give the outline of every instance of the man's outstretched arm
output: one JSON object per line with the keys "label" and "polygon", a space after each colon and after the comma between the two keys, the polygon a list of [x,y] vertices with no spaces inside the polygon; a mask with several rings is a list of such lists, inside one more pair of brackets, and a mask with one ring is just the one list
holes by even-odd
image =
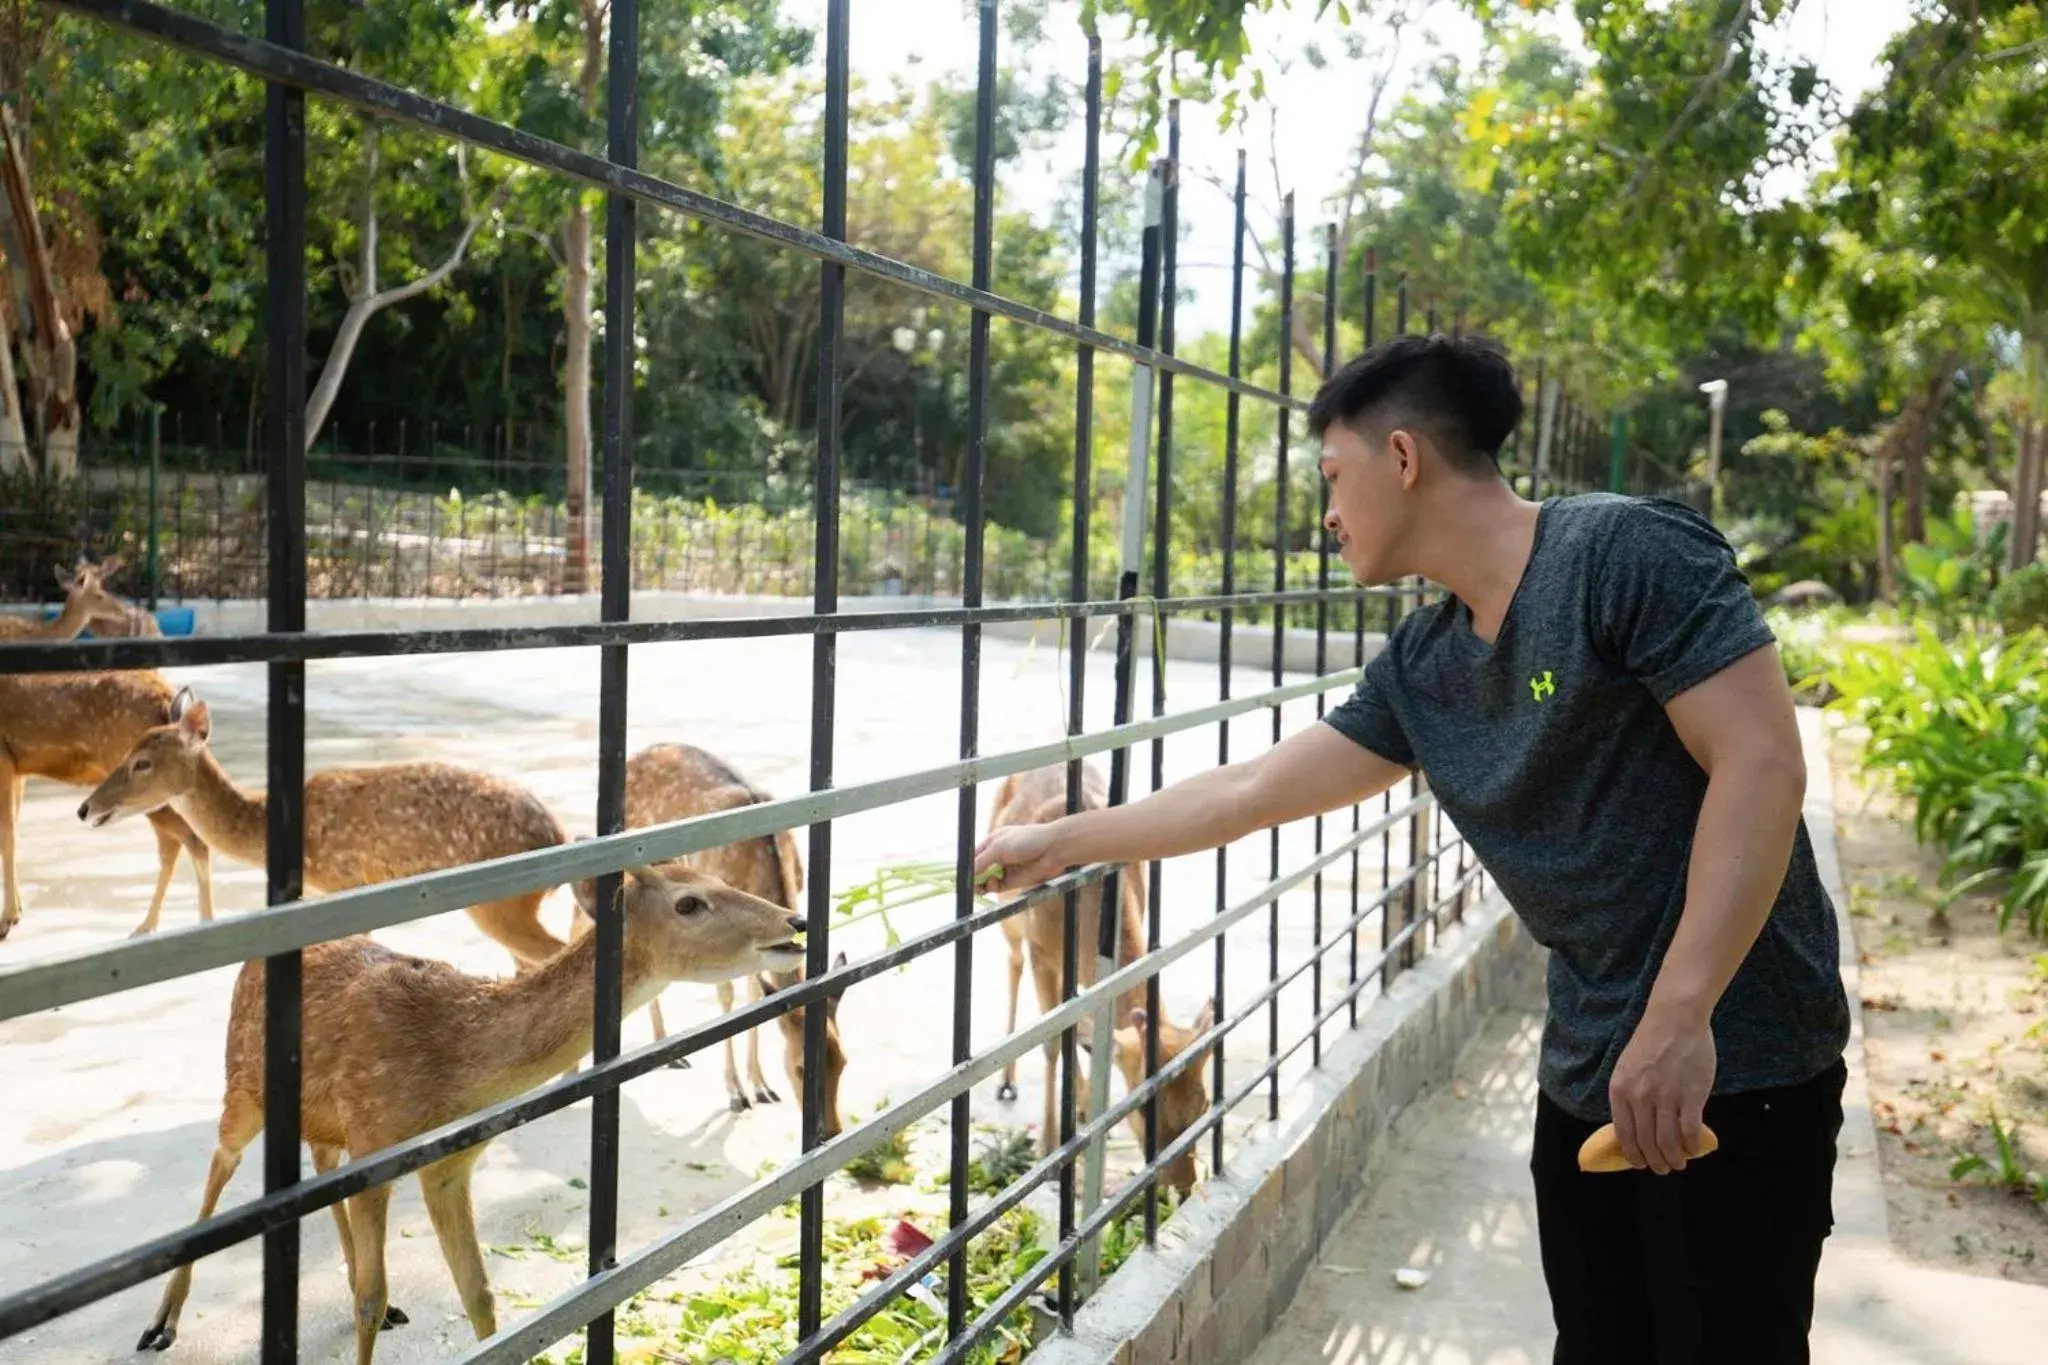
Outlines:
{"label": "man's outstretched arm", "polygon": [[1004,876],[984,889],[1016,891],[1041,883],[1071,867],[1108,861],[1142,862],[1212,849],[1264,828],[1320,814],[1375,797],[1406,776],[1409,770],[1367,749],[1326,724],[1316,722],[1255,758],[1210,769],[1130,804],[1067,815],[1052,823],[1004,827],[984,837],[975,854],[974,872],[1000,865]]}

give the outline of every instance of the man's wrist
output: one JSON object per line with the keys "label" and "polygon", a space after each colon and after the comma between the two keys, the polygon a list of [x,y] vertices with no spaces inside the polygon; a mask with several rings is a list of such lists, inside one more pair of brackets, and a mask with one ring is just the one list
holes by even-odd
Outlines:
{"label": "man's wrist", "polygon": [[1659,980],[1653,989],[1645,1010],[1644,1022],[1653,1022],[1678,1030],[1708,1027],[1718,997],[1703,986],[1666,978]]}

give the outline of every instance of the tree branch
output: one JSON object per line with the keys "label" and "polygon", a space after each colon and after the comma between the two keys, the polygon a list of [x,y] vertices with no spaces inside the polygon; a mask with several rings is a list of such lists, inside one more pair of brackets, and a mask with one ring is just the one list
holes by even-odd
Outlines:
{"label": "tree branch", "polygon": [[1622,199],[1631,204],[1630,217],[1634,212],[1634,206],[1642,202],[1637,196],[1649,174],[1662,163],[1664,156],[1685,130],[1686,126],[1732,69],[1737,52],[1737,43],[1753,12],[1754,0],[1742,0],[1736,14],[1722,35],[1719,57],[1712,68],[1703,76],[1677,118],[1666,130],[1653,150],[1639,162],[1637,169],[1622,193]]}

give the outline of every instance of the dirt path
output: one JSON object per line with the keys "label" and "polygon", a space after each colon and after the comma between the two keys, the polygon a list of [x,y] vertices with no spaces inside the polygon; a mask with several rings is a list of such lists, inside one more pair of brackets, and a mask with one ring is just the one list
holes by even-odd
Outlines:
{"label": "dirt path", "polygon": [[[1920,1265],[2048,1285],[2048,1209],[2022,1193],[1994,1186],[2002,1163],[1990,1121],[1994,1113],[2006,1127],[2018,1168],[2037,1179],[2048,1170],[2048,944],[2027,938],[2021,925],[1998,933],[1994,903],[1969,897],[1943,915],[1935,908],[1941,855],[1914,842],[1910,804],[1878,790],[1860,771],[1856,736],[1840,729],[1831,736],[1840,854],[1860,963],[1868,1073],[1892,1240],[1899,1253]],[[1955,1163],[1973,1154],[1990,1164],[1956,1178]]]}

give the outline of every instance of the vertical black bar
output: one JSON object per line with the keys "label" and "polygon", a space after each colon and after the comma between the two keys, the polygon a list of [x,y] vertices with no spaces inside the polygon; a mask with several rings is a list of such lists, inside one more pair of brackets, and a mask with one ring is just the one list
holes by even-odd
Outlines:
{"label": "vertical black bar", "polygon": [[[305,111],[303,93],[272,82],[266,89],[267,471],[268,629],[273,633],[304,632],[307,587],[304,488]],[[277,905],[300,900],[303,887],[303,832],[305,667],[301,661],[268,664],[266,860],[266,904]],[[302,956],[296,950],[266,959],[264,1189],[271,1194],[298,1183],[301,1133]],[[289,1365],[297,1360],[299,1223],[296,1219],[264,1235],[261,1358],[265,1365]],[[265,38],[280,46],[299,50],[305,43],[304,0],[266,0]]]}
{"label": "vertical black bar", "polygon": [[[1090,516],[1092,493],[1092,403],[1095,354],[1084,342],[1077,348],[1075,440],[1069,598],[1077,603],[1089,597]],[[1085,327],[1095,324],[1098,253],[1098,198],[1102,104],[1102,59],[1099,35],[1089,34],[1081,239],[1079,322]],[[1071,1141],[1076,1125],[1076,1078],[1079,1067],[1078,1026],[1070,1026],[1061,1035],[1059,1138],[1062,1146]],[[1077,735],[1085,730],[1086,623],[1076,618],[1064,626],[1070,633],[1068,734]],[[1078,892],[1069,891],[1063,899],[1062,1002],[1072,999],[1079,975]],[[1061,1246],[1074,1237],[1076,1165],[1070,1160],[1059,1171],[1059,1237]],[[1075,1263],[1071,1257],[1060,1267],[1057,1300],[1062,1326],[1071,1331],[1076,1305]],[[1067,765],[1067,811],[1079,811],[1084,761],[1077,759]]]}
{"label": "vertical black bar", "polygon": [[[1152,595],[1161,602],[1169,596],[1174,375],[1162,370],[1159,389]],[[1179,100],[1173,100],[1168,108],[1168,154],[1162,199],[1161,256],[1160,350],[1164,355],[1174,353],[1180,115]],[[1158,1064],[1158,1030],[1160,1010],[1160,981],[1157,973],[1146,981],[1145,1076],[1155,1075]],[[1162,944],[1162,864],[1156,859],[1149,865],[1146,952],[1155,952]],[[1165,614],[1156,612],[1152,637],[1153,715],[1165,714]],[[1145,1158],[1148,1166],[1156,1159],[1158,1145],[1158,1100],[1156,1091],[1145,1100]],[[1157,1182],[1148,1182],[1145,1198],[1145,1231],[1148,1245],[1157,1244]],[[1152,790],[1164,788],[1164,738],[1156,738],[1151,745]]]}
{"label": "vertical black bar", "polygon": [[[1368,351],[1377,343],[1378,261],[1376,248],[1367,247],[1364,277],[1364,346]],[[1355,648],[1355,664],[1362,667],[1365,661],[1365,600],[1361,595],[1357,605]],[[1354,850],[1352,867],[1353,879],[1353,916],[1356,920],[1362,863],[1359,850]],[[1382,888],[1387,880],[1392,835],[1382,831]],[[1354,984],[1357,978],[1358,941],[1359,931],[1354,926],[1351,948],[1351,974]],[[1349,1023],[1354,1029],[1357,1025],[1359,1000],[1354,991],[1349,1008]],[[1381,910],[1382,947],[1387,937],[1384,903]],[[1382,797],[1384,809],[1391,810],[1392,794],[1390,788]]]}
{"label": "vertical black bar", "polygon": [[[968,441],[965,479],[966,532],[962,600],[969,609],[982,605],[985,519],[984,495],[990,315],[978,309],[971,314],[968,386]],[[981,291],[991,287],[997,32],[997,0],[980,0],[973,196],[972,285]],[[969,621],[962,628],[960,757],[971,758],[978,752],[978,716],[981,661],[980,625]],[[950,1226],[957,1227],[968,1218],[971,1107],[965,1091],[951,1103]],[[960,790],[956,858],[956,916],[965,919],[973,913],[972,857],[976,838],[977,788],[969,783]],[[952,1062],[963,1064],[971,1054],[971,990],[973,935],[956,941]],[[969,1303],[968,1248],[964,1242],[949,1260],[947,1340],[957,1339],[966,1329]]]}
{"label": "vertical black bar", "polygon": [[[1226,396],[1225,475],[1222,531],[1223,553],[1221,592],[1227,596],[1236,592],[1235,564],[1239,478],[1240,396],[1233,388]],[[1246,223],[1246,153],[1239,148],[1233,200],[1234,213],[1229,354],[1229,377],[1240,378]],[[1226,605],[1221,613],[1219,640],[1219,698],[1227,701],[1231,695],[1234,610]],[[1215,939],[1213,996],[1217,1020],[1226,1017],[1226,933]],[[1216,914],[1221,915],[1228,907],[1228,845],[1218,848],[1216,856]],[[1219,1044],[1212,1052],[1212,1095],[1220,1099],[1225,1093],[1225,1049]],[[1212,1175],[1222,1175],[1225,1161],[1225,1127],[1220,1120],[1212,1131]],[[1228,764],[1230,754],[1230,722],[1227,717],[1218,726],[1218,766]]]}
{"label": "vertical black bar", "polygon": [[1436,335],[1438,327],[1438,316],[1436,300],[1431,299],[1428,304],[1426,312],[1426,321],[1425,334],[1431,336]]}
{"label": "vertical black bar", "polygon": [[1399,277],[1397,289],[1397,304],[1396,335],[1407,335],[1409,316],[1409,286],[1406,274],[1404,271]]}
{"label": "vertical black bar", "polygon": [[[814,476],[814,611],[823,617],[838,611],[841,453],[839,440],[845,267],[829,261],[820,263],[820,312],[818,345],[817,455]],[[827,12],[825,137],[821,232],[834,240],[845,240],[849,112],[850,0],[831,0]],[[834,778],[836,719],[836,633],[823,629],[814,636],[809,783],[813,791],[830,788]],[[830,970],[832,824],[823,820],[810,825],[805,971],[814,978]],[[822,1325],[824,1188],[822,1180],[802,1191],[799,1204],[799,1341],[809,1339]],[[825,1008],[815,1004],[805,1009],[802,1042],[805,1062],[800,1107],[800,1146],[808,1152],[823,1138],[827,1041]]]}
{"label": "vertical black bar", "polygon": [[[1283,265],[1278,339],[1281,394],[1291,395],[1294,310],[1294,195],[1290,192],[1285,196],[1282,215]],[[1277,412],[1277,458],[1275,490],[1275,534],[1274,591],[1285,592],[1289,546],[1287,497],[1289,476],[1288,461],[1292,414],[1284,405]],[[1271,679],[1276,689],[1283,681],[1287,613],[1284,605],[1277,605],[1272,617]],[[1269,903],[1269,985],[1279,977],[1279,906],[1277,897]],[[1279,1053],[1279,998],[1277,992],[1268,1004],[1269,1060]],[[1280,876],[1280,829],[1276,826],[1270,833],[1269,878],[1276,882]],[[1278,1120],[1280,1075],[1277,1066],[1269,1078],[1268,1108],[1270,1121]],[[1276,704],[1271,711],[1273,745],[1282,740],[1282,707]]]}
{"label": "vertical black bar", "polygon": [[[621,622],[630,617],[631,395],[634,368],[633,315],[636,209],[631,198],[606,195],[601,584],[601,618]],[[620,1092],[614,1085],[598,1091],[592,1098],[588,1265],[593,1276],[615,1265],[618,1214]],[[620,645],[600,649],[600,672],[597,825],[600,835],[624,830],[628,647]],[[637,108],[638,0],[612,0],[607,33],[607,155],[618,166],[637,165]],[[592,1061],[602,1063],[620,1051],[623,986],[623,920],[616,905],[617,873],[598,880]],[[610,1365],[614,1357],[614,1316],[607,1311],[587,1324],[587,1365]]]}
{"label": "vertical black bar", "polygon": [[[1323,521],[1328,516],[1328,486],[1319,478],[1319,506],[1316,532],[1318,597],[1315,613],[1316,649],[1316,674],[1320,677],[1328,672],[1330,540]],[[1325,260],[1322,379],[1333,376],[1336,336],[1337,245],[1335,224],[1325,224]],[[1312,878],[1312,937],[1313,959],[1311,969],[1312,1020],[1322,1017],[1323,969],[1322,941],[1324,878],[1320,870]],[[1322,855],[1324,843],[1324,817],[1318,814],[1313,820],[1313,848],[1316,858]],[[1319,1067],[1321,1054],[1321,1026],[1314,1026],[1311,1039],[1311,1064]],[[1314,701],[1318,719],[1326,713],[1326,695],[1318,692]]]}

